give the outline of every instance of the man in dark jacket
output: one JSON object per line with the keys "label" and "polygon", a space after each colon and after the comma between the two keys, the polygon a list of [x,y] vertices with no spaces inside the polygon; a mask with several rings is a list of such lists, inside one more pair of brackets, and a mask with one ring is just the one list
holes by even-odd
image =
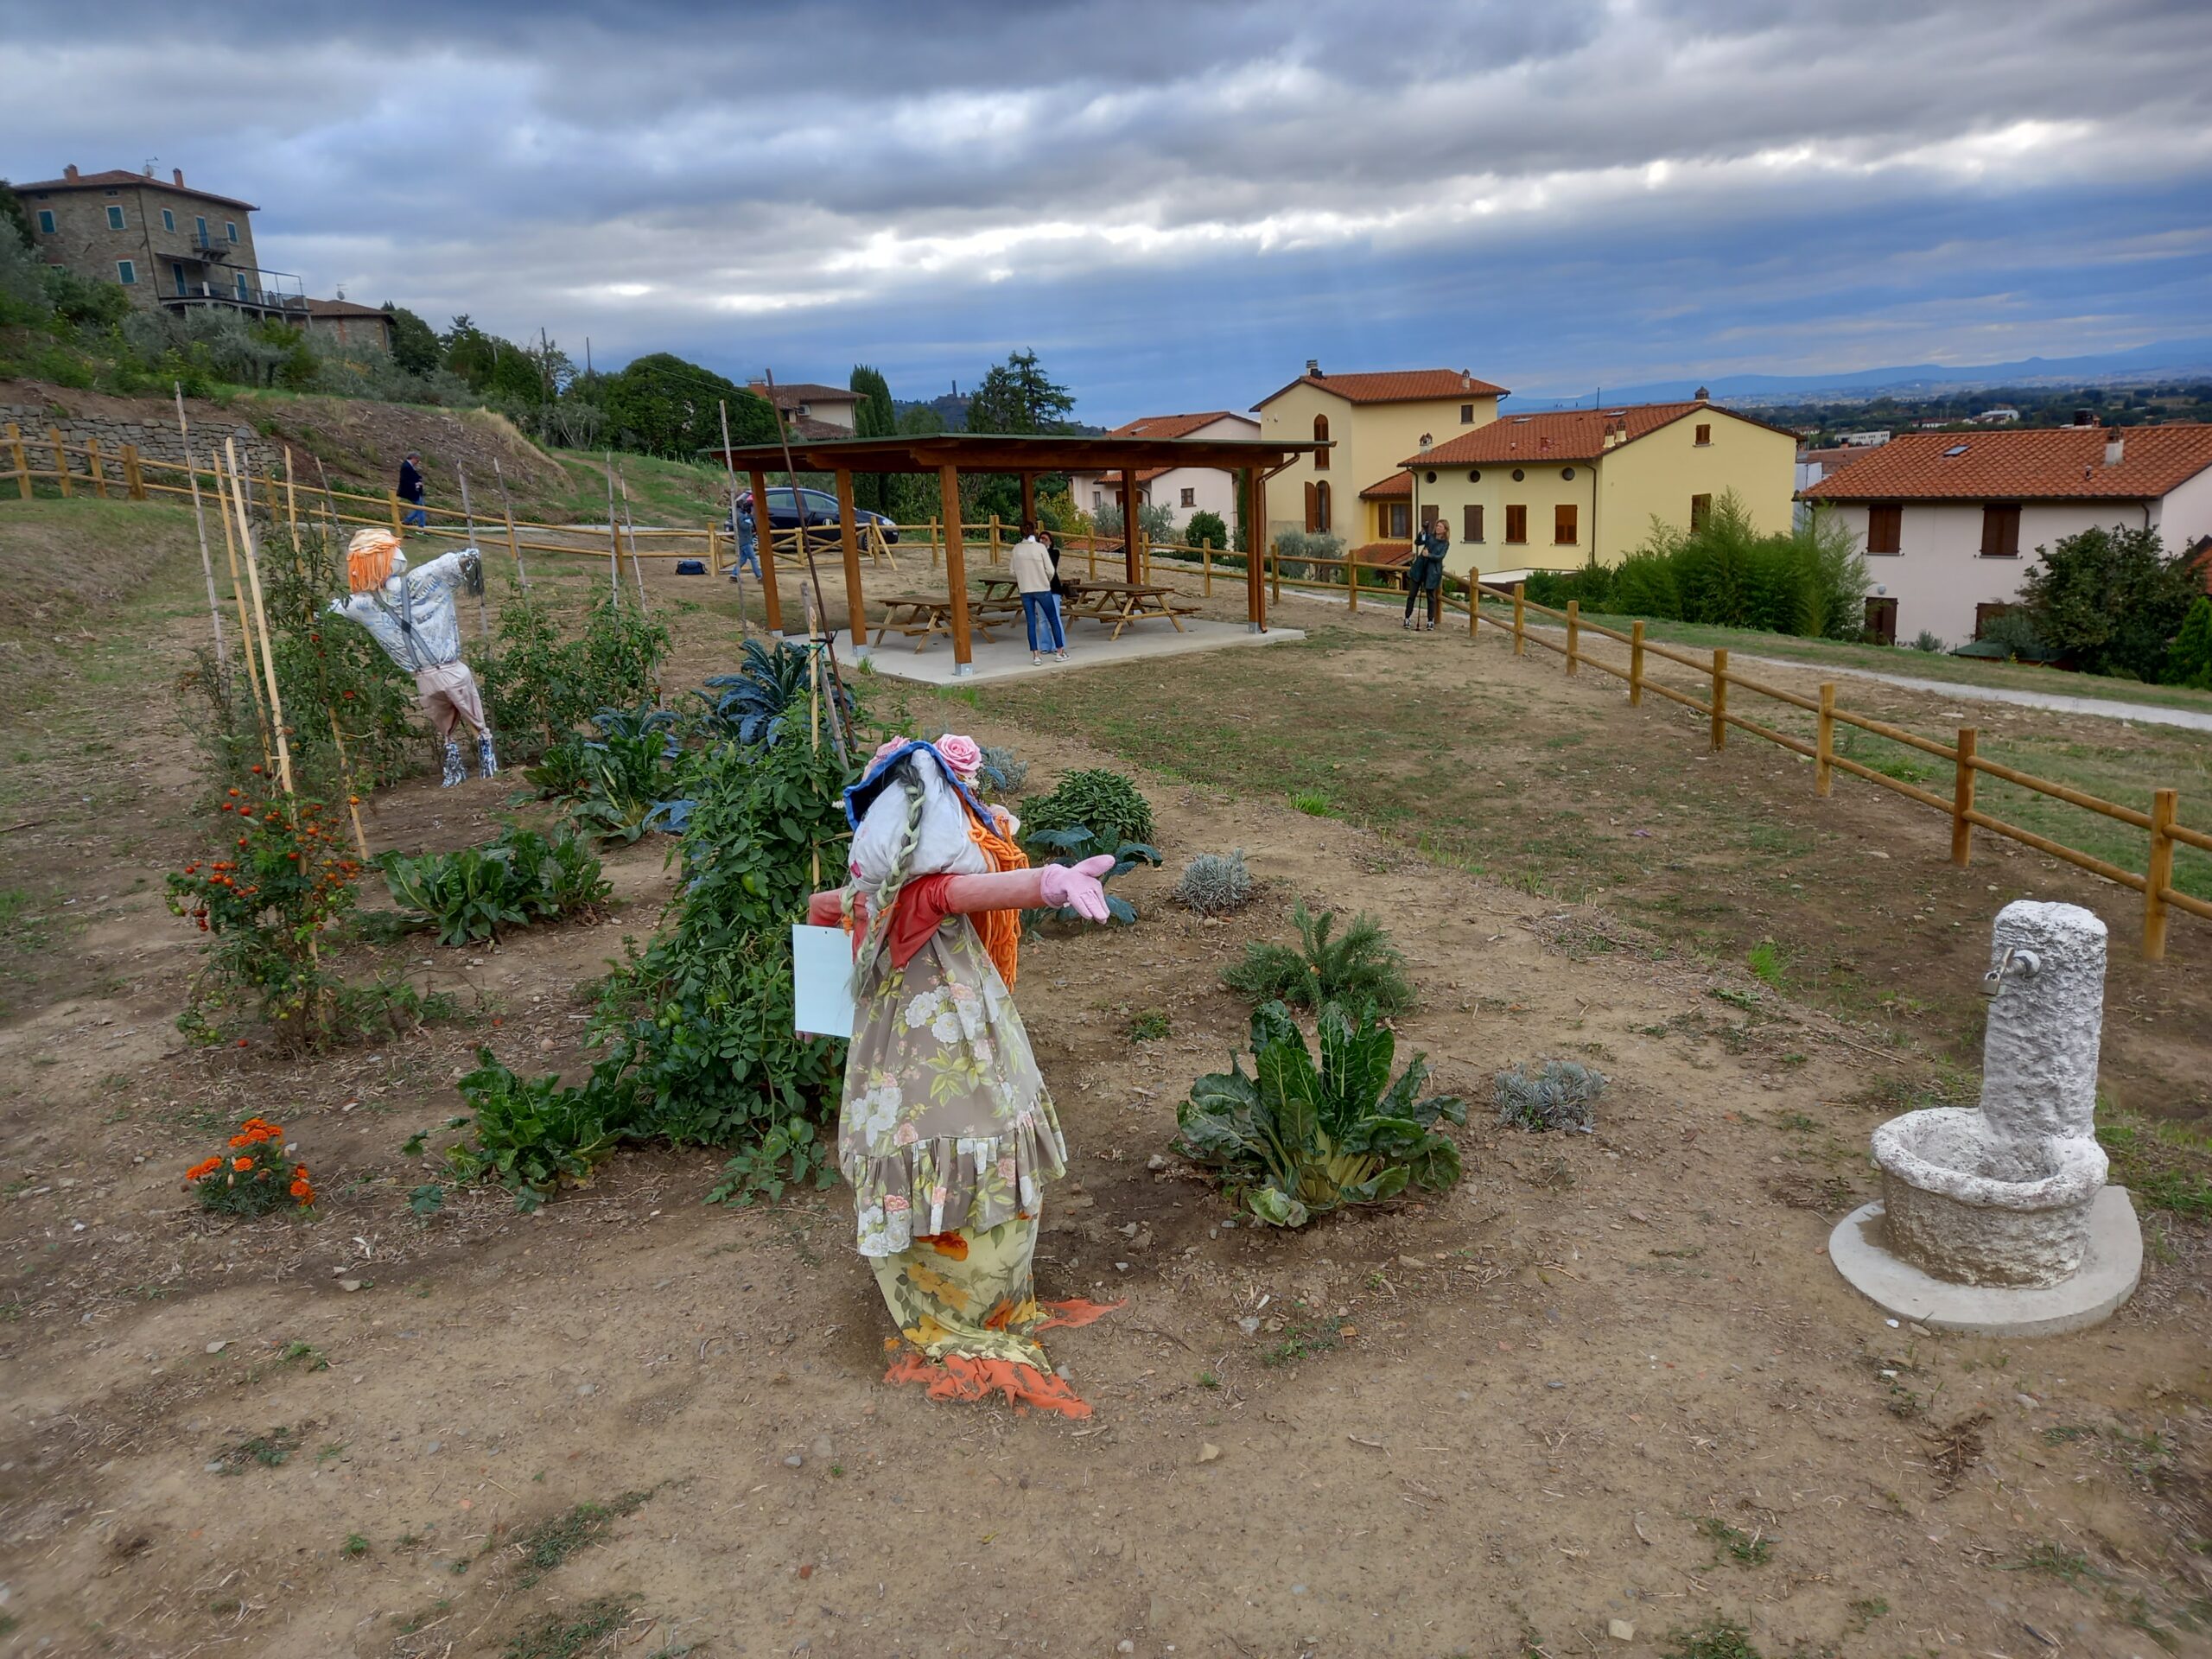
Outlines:
{"label": "man in dark jacket", "polygon": [[424,508],[425,482],[419,467],[420,455],[416,452],[409,452],[403,461],[397,493],[401,501],[410,505],[401,518],[404,525],[427,526],[427,513]]}
{"label": "man in dark jacket", "polygon": [[1429,519],[1415,541],[1407,577],[1408,599],[1402,626],[1413,629],[1416,603],[1423,607],[1422,626],[1432,629],[1436,624],[1436,613],[1440,602],[1445,556],[1450,540],[1441,518]]}

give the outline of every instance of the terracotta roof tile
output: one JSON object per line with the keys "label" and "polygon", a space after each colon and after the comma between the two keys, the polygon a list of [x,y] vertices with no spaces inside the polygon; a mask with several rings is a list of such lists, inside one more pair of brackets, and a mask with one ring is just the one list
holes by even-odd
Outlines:
{"label": "terracotta roof tile", "polygon": [[1299,385],[1310,385],[1332,393],[1355,404],[1379,404],[1507,396],[1506,389],[1478,378],[1464,370],[1439,369],[1304,375],[1253,405],[1255,410]]}
{"label": "terracotta roof tile", "polygon": [[[848,389],[815,383],[779,383],[776,388],[781,406],[787,407],[800,403],[827,402],[857,403],[860,395]],[[748,383],[748,391],[765,398],[768,391],[765,380]]]}
{"label": "terracotta roof tile", "polygon": [[154,188],[230,206],[248,212],[259,211],[254,204],[126,169],[111,169],[92,174],[81,174],[74,179],[66,178],[16,184],[10,187],[19,195],[33,193],[129,187]]}
{"label": "terracotta roof tile", "polygon": [[1409,563],[1412,556],[1412,543],[1403,541],[1379,541],[1363,545],[1354,550],[1351,555],[1361,565],[1389,567]]}
{"label": "terracotta roof tile", "polygon": [[1405,460],[1404,465],[1423,467],[1583,461],[1595,459],[1604,452],[1604,435],[1610,427],[1624,426],[1630,442],[1707,405],[1686,402],[1619,406],[1604,410],[1573,410],[1520,416],[1509,415]]}
{"label": "terracotta roof tile", "polygon": [[388,318],[388,314],[380,308],[344,300],[325,300],[310,298],[306,301],[305,308],[308,315],[315,317],[344,317]]}
{"label": "terracotta roof tile", "polygon": [[[1805,499],[1827,500],[2145,499],[2159,497],[2212,465],[2212,424],[2177,423],[2107,429],[2094,426],[1906,435],[1870,448],[1847,469],[1806,488]],[[2120,437],[2122,455],[2115,465],[2105,465],[2107,435]]]}
{"label": "terracotta roof tile", "polygon": [[1186,436],[1217,421],[1236,417],[1229,410],[1139,417],[1111,429],[1107,436],[1141,436],[1164,439],[1174,439]]}
{"label": "terracotta roof tile", "polygon": [[1401,470],[1359,492],[1361,498],[1370,499],[1410,496],[1412,493],[1412,474],[1407,470]]}

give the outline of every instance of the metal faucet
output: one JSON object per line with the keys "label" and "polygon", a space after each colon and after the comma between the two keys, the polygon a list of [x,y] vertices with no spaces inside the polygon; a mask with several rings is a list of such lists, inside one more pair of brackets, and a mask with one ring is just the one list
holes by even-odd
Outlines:
{"label": "metal faucet", "polygon": [[2021,978],[2032,978],[2039,973],[2041,963],[2037,952],[2023,948],[2008,946],[1997,965],[1984,975],[1980,983],[1981,994],[1987,998],[1995,998],[2006,976],[2011,973]]}

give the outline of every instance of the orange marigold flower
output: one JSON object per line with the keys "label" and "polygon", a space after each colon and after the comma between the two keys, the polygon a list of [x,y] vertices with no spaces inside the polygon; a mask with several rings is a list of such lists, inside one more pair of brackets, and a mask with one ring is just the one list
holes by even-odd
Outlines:
{"label": "orange marigold flower", "polygon": [[196,1181],[219,1168],[222,1161],[219,1157],[210,1157],[190,1167],[186,1173],[187,1179]]}
{"label": "orange marigold flower", "polygon": [[241,1156],[232,1160],[232,1166],[234,1171],[244,1173],[253,1168],[253,1159],[249,1156]]}
{"label": "orange marigold flower", "polygon": [[241,1148],[251,1144],[255,1137],[244,1134],[231,1136],[227,1144],[233,1148]]}
{"label": "orange marigold flower", "polygon": [[312,1204],[315,1198],[314,1189],[306,1180],[294,1180],[289,1188],[291,1194],[303,1204]]}

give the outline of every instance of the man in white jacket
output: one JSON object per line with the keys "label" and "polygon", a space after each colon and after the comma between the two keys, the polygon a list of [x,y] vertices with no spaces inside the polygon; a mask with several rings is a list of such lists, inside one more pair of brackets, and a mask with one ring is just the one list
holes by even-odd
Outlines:
{"label": "man in white jacket", "polygon": [[1043,664],[1045,650],[1051,650],[1058,660],[1067,661],[1066,643],[1058,594],[1052,590],[1053,570],[1051,555],[1038,538],[1034,524],[1026,524],[1024,538],[1014,546],[1009,556],[1010,569],[1020,591],[1033,665]]}
{"label": "man in white jacket", "polygon": [[397,540],[387,531],[371,529],[357,532],[349,545],[349,598],[329,604],[331,613],[349,618],[362,626],[397,666],[414,676],[421,703],[443,743],[443,786],[452,787],[467,776],[454,729],[465,721],[475,733],[480,775],[488,779],[498,773],[495,753],[479,688],[461,653],[461,634],[454,594],[458,587],[480,591],[482,579],[479,551],[472,547],[443,556],[411,572]]}

